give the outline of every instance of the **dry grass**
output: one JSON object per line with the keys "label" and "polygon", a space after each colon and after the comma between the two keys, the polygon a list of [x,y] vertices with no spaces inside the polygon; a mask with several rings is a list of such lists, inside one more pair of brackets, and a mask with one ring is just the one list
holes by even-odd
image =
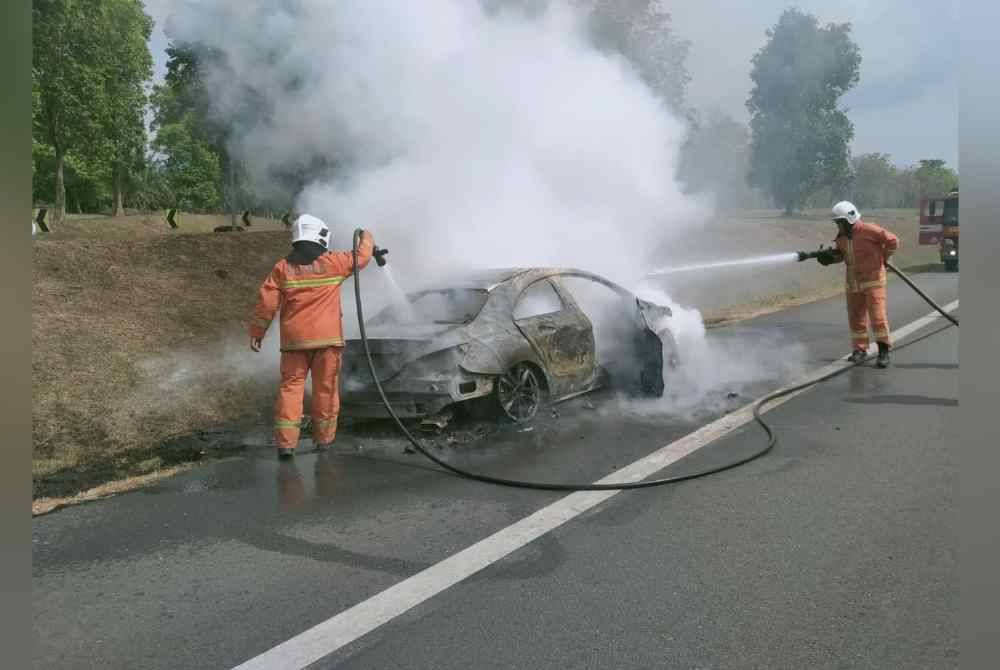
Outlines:
{"label": "dry grass", "polygon": [[103,482],[190,460],[194,456],[184,447],[165,448],[164,443],[220,425],[258,417],[271,389],[266,379],[240,374],[238,357],[218,374],[198,375],[196,371],[174,380],[178,360],[190,367],[214,365],[227,354],[231,342],[245,346],[245,323],[261,280],[288,245],[287,232],[251,234],[185,235],[126,240],[85,238],[35,241],[34,252],[32,353],[34,402],[33,419],[34,449],[33,477],[35,496],[71,494]]}
{"label": "dry grass", "polygon": [[187,463],[154,471],[148,474],[128,477],[124,479],[112,481],[81,492],[71,496],[35,498],[32,503],[32,512],[33,516],[43,515],[64,507],[98,500],[145,487],[194,467],[194,463]]}

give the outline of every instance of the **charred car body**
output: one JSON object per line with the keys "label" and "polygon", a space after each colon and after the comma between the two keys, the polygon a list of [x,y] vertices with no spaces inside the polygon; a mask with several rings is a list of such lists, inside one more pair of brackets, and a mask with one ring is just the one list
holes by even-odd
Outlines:
{"label": "charred car body", "polygon": [[[517,422],[530,420],[546,402],[558,402],[610,384],[632,394],[659,397],[664,391],[664,360],[669,370],[678,364],[675,342],[663,319],[671,315],[669,308],[643,301],[625,289],[597,275],[574,269],[535,268],[488,271],[447,281],[442,288],[424,290],[407,295],[408,303],[388,306],[365,323],[376,374],[399,417],[426,418],[452,404],[478,400],[477,404],[491,404],[499,414]],[[371,378],[361,340],[348,340],[343,360],[342,387],[344,411],[359,417],[387,417]],[[582,305],[589,301],[594,306],[585,310]]]}

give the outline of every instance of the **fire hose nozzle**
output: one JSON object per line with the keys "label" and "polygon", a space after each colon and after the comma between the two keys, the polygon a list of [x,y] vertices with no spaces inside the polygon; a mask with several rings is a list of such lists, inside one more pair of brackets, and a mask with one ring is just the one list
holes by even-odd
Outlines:
{"label": "fire hose nozzle", "polygon": [[387,249],[376,246],[373,251],[373,256],[376,262],[379,267],[384,267],[388,261],[384,258],[390,251]]}
{"label": "fire hose nozzle", "polygon": [[818,259],[827,256],[833,252],[833,248],[827,248],[821,245],[819,249],[810,252],[800,251],[797,252],[797,260],[800,262],[810,259]]}

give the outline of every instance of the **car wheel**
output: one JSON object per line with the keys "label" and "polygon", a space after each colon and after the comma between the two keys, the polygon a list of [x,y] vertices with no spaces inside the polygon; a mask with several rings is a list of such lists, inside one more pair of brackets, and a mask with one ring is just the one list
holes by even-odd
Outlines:
{"label": "car wheel", "polygon": [[536,369],[528,363],[520,363],[513,366],[503,375],[498,378],[496,383],[495,396],[499,411],[508,419],[516,423],[521,423],[531,420],[537,413],[544,401],[544,390],[540,376]]}

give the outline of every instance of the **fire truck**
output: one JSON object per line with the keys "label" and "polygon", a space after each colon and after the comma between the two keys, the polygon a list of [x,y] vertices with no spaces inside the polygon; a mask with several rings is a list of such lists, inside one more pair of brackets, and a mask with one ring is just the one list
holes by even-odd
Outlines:
{"label": "fire truck", "polygon": [[959,262],[959,194],[957,188],[942,196],[922,198],[920,203],[919,244],[937,246],[946,271],[953,272],[958,270]]}

